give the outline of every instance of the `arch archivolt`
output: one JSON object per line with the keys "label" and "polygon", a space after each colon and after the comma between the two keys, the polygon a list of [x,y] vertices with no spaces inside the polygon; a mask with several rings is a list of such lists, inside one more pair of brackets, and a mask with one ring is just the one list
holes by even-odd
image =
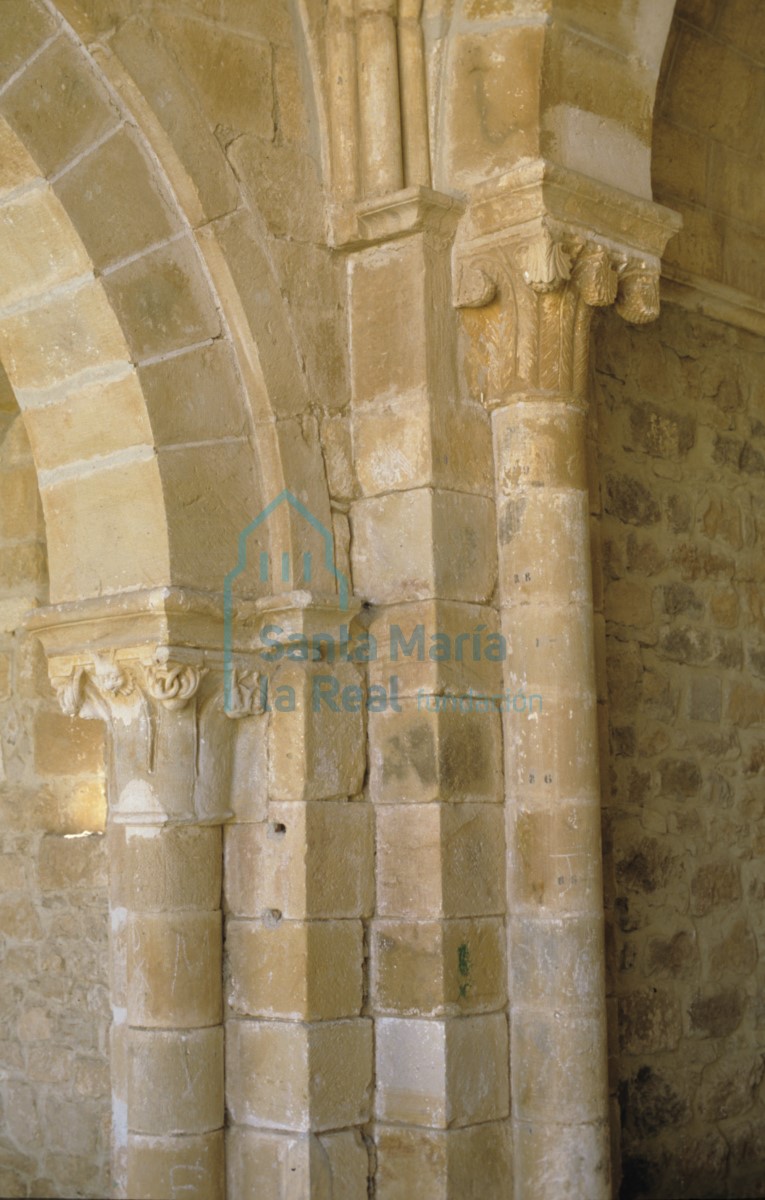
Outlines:
{"label": "arch archivolt", "polygon": [[[178,152],[121,62],[111,62],[111,80],[101,68],[110,58],[98,52],[98,64],[51,4],[27,0],[8,21],[9,73],[0,85],[0,356],[24,415],[36,461],[49,545],[52,602],[168,585],[218,592],[236,554],[237,535],[272,496],[288,485],[326,519],[329,507],[318,438],[293,466],[284,456],[292,422],[302,419],[309,400],[286,314],[267,256],[254,249],[250,264],[269,295],[270,319],[266,337],[243,298],[222,244],[223,225],[209,219],[214,179],[201,197]],[[227,179],[218,183],[228,226],[236,219],[257,236],[257,223]],[[283,545],[302,535],[282,516],[268,533]],[[125,102],[132,97],[140,117]]]}

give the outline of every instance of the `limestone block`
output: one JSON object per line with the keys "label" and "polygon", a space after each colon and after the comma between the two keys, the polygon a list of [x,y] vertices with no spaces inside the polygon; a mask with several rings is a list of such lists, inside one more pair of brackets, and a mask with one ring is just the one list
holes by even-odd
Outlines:
{"label": "limestone block", "polygon": [[186,1029],[217,1024],[222,1018],[221,976],[222,935],[220,910],[208,912],[133,913],[128,916],[127,935],[127,1019],[131,1025],[149,1028]]}
{"label": "limestone block", "polygon": [[52,586],[51,600],[55,602],[137,586],[148,587],[169,581],[167,532],[163,515],[164,500],[157,461],[150,459],[61,481],[41,490],[49,543],[49,561]]}
{"label": "limestone block", "polygon": [[197,587],[213,591],[221,588],[223,579],[236,563],[239,534],[252,519],[252,498],[256,485],[252,450],[245,441],[227,441],[217,444],[159,450],[157,461],[165,495],[175,581],[190,581]]}
{"label": "limestone block", "polygon": [[376,1012],[394,1015],[451,1015],[489,1011],[504,1007],[506,995],[505,929],[501,919],[489,919],[412,922],[382,920],[374,922],[371,935],[371,991]]}
{"label": "limestone block", "polygon": [[35,722],[35,767],[42,775],[65,776],[102,772],[104,768],[104,754],[105,728],[102,722],[69,717],[59,712],[42,710],[38,713]]}
{"label": "limestone block", "polygon": [[239,1015],[302,1019],[307,1021],[326,1020],[360,1015],[362,1000],[363,931],[360,921],[269,922],[228,920],[226,937],[229,977],[228,1004]]}
{"label": "limestone block", "polygon": [[468,1125],[505,1117],[509,1111],[509,1058],[507,1020],[503,1013],[489,1015],[429,1020],[381,1018],[376,1022],[376,1109],[378,1118],[388,1122],[443,1128]]}
{"label": "limestone block", "polygon": [[542,596],[549,596],[562,604],[591,602],[591,571],[589,555],[589,529],[587,494],[582,490],[541,490],[530,494],[520,491],[500,504],[497,517],[498,527],[500,588],[503,606],[537,603]]}
{"label": "limestone block", "polygon": [[142,360],[220,335],[220,323],[207,281],[203,274],[191,240],[185,238],[147,254],[119,268],[104,278],[104,286],[122,326],[134,358]]}
{"label": "limestone block", "polygon": [[507,902],[513,911],[532,914],[543,906],[550,915],[599,913],[602,907],[602,869],[600,848],[600,805],[598,795],[589,803],[566,802],[551,808],[517,808],[513,814],[514,833],[511,837],[512,866],[509,872],[510,890]]}
{"label": "limestone block", "polygon": [[620,999],[619,1017],[620,1044],[623,1053],[632,1054],[651,1053],[661,1050],[671,1050],[676,1048],[682,1034],[682,1018],[679,998],[667,988],[650,987],[635,990]]}
{"label": "limestone block", "polygon": [[366,1200],[369,1174],[369,1154],[360,1133],[355,1129],[320,1135],[310,1134],[289,1134],[234,1126],[227,1132],[227,1163],[229,1196],[257,1196],[259,1200],[302,1200],[306,1196],[326,1197],[331,1200]]}
{"label": "limestone block", "polygon": [[587,1123],[583,1122],[570,1125],[542,1121],[522,1122],[516,1121],[514,1172],[525,1181],[532,1196],[559,1195],[584,1196],[588,1194],[610,1194],[610,1140],[607,1122]]}
{"label": "limestone block", "polygon": [[[427,340],[423,326],[427,291],[426,266],[419,238],[410,238],[357,255],[352,262],[350,276],[350,296],[351,378],[353,402],[358,405],[388,397],[416,394],[428,380]],[[381,303],[381,297],[388,297],[388,302]]]}
{"label": "limestone block", "polygon": [[6,120],[0,115],[0,198],[24,183],[28,183],[40,176],[40,170],[28,153]]}
{"label": "limestone block", "polygon": [[672,72],[674,87],[668,89],[664,108],[667,118],[702,134],[710,135],[737,150],[746,152],[749,140],[745,130],[757,119],[759,72],[754,63],[737,55],[730,47],[719,50],[712,39],[699,37],[692,31],[683,29],[678,38]]}
{"label": "limestone block", "polygon": [[148,1200],[182,1200],[190,1195],[204,1196],[206,1200],[225,1200],[224,1149],[224,1136],[221,1130],[205,1134],[179,1137],[156,1137],[130,1134],[128,1140],[127,1195],[144,1197]]}
{"label": "limestone block", "polygon": [[40,886],[44,891],[56,891],[72,887],[94,888],[105,885],[107,864],[104,843],[101,835],[95,834],[74,841],[51,834],[44,837],[41,844],[38,863],[38,874]]}
{"label": "limestone block", "polygon": [[515,692],[539,693],[543,696],[563,688],[571,695],[579,695],[584,703],[591,698],[594,684],[594,651],[592,630],[593,614],[585,603],[561,605],[552,602],[516,606],[503,614],[502,628],[513,651],[509,654],[505,677],[506,684]]}
{"label": "limestone block", "polygon": [[513,694],[512,707],[503,713],[506,757],[505,769],[507,784],[524,803],[535,808],[549,801],[568,801],[576,797],[592,800],[598,797],[596,704],[594,700],[548,687],[543,693],[533,685],[527,688],[521,683]]}
{"label": "limestone block", "polygon": [[463,33],[454,40],[454,80],[449,92],[449,111],[446,115],[450,135],[446,147],[446,172],[459,188],[506,168],[507,162],[539,154],[539,79],[545,38],[543,26],[492,29],[490,33]]}
{"label": "limestone block", "polygon": [[352,567],[355,591],[364,598],[378,605],[433,597],[479,603],[486,602],[494,590],[496,575],[493,502],[485,497],[452,492],[419,489],[356,502],[352,508]]}
{"label": "limestone block", "polygon": [[160,31],[167,45],[172,47],[174,54],[206,113],[210,128],[221,126],[239,133],[252,133],[271,142],[274,136],[274,83],[272,75],[272,52],[268,41],[242,35],[234,30],[216,27],[209,22],[197,22],[170,10],[157,15],[153,22]]}
{"label": "limestone block", "polygon": [[67,463],[80,461],[151,443],[152,431],[146,413],[146,407],[137,375],[126,368],[113,380],[64,391],[60,399],[41,408],[31,407],[24,414],[38,469],[48,470]]}
{"label": "limestone block", "polygon": [[[178,232],[180,224],[162,190],[162,186],[131,130],[124,127],[57,180],[54,189],[97,269],[101,270],[123,258],[138,253]],[[119,179],[119,188],[114,187],[115,179]]]}
{"label": "limestone block", "polygon": [[90,261],[63,207],[51,189],[43,185],[24,193],[0,206],[0,252],[4,261],[3,284],[3,307],[9,307],[72,281],[91,271]]}
{"label": "limestone block", "polygon": [[[264,142],[259,136],[245,133],[235,141],[229,151],[229,158],[237,174],[253,197],[254,205],[262,216],[272,237],[322,244],[327,238],[319,170],[316,160],[303,145],[286,142],[282,144]],[[296,206],[292,201],[297,193],[303,202]]]}
{"label": "limestone block", "polygon": [[372,1082],[372,1021],[353,1019],[310,1024],[260,1021],[228,1021],[227,1026],[226,1061],[227,1098],[230,1111],[236,1123],[302,1131],[317,1131],[364,1123],[369,1117]]}
{"label": "limestone block", "polygon": [[438,402],[423,388],[403,395],[388,397],[382,404],[353,406],[352,419],[354,458],[363,495],[370,496],[425,486],[491,494],[491,431],[487,415],[479,405],[469,402],[451,402],[438,396]]}
{"label": "limestone block", "polygon": [[497,612],[491,607],[434,600],[390,606],[372,618],[368,629],[374,640],[374,651],[369,666],[369,684],[381,685],[390,691],[392,677],[396,679],[398,694],[403,697],[418,697],[421,712],[437,708],[436,702],[427,699],[447,692],[455,696],[467,695],[469,688],[482,695],[498,696],[503,693],[503,662],[507,657],[509,647],[499,642]]}
{"label": "limestone block", "polygon": [[600,914],[596,916],[553,918],[544,921],[517,915],[511,923],[510,957],[513,971],[513,1002],[521,1006],[540,1009],[559,1009],[571,1013],[592,1011],[600,1001],[602,986],[603,921]]}
{"label": "limestone block", "polygon": [[128,1032],[128,1116],[131,1132],[161,1136],[211,1132],[223,1125],[223,1030],[220,1025],[209,1028],[176,1032],[130,1028]]}
{"label": "limestone block", "polygon": [[494,915],[504,913],[504,848],[502,812],[498,806],[465,804],[453,805],[424,804],[415,806],[381,806],[376,810],[377,834],[378,911],[381,916],[427,918]]}
{"label": "limestone block", "polygon": [[139,369],[139,376],[155,444],[159,446],[244,436],[249,429],[232,349],[228,342],[220,340],[213,343]]}
{"label": "limestone block", "polygon": [[133,828],[112,824],[108,832],[112,905],[123,907],[133,912],[169,912],[173,910],[213,910],[219,908],[221,893],[221,851],[222,835],[220,827],[178,826],[161,830]]}
{"label": "limestone block", "polygon": [[371,806],[362,802],[345,803],[324,801],[305,804],[270,804],[268,822],[227,826],[225,833],[225,893],[230,912],[241,917],[260,917],[264,914],[279,913],[286,919],[327,918],[350,918],[370,915],[373,901],[373,812]]}
{"label": "limestone block", "polygon": [[7,0],[3,10],[3,57],[0,83],[4,83],[17,71],[21,68],[26,60],[46,38],[50,37],[56,30],[56,24],[53,17],[47,9],[31,0]]}
{"label": "limestone block", "polygon": [[515,1119],[542,1122],[549,1113],[550,1097],[554,1096],[556,1120],[562,1123],[595,1121],[602,1108],[603,1095],[607,1093],[607,1063],[606,1048],[602,1041],[603,1025],[598,1017],[573,1015],[551,1009],[514,1007],[511,1019],[512,1034],[511,1057],[513,1062],[523,1062],[524,1070],[514,1073],[512,1102]]}
{"label": "limestone block", "polygon": [[553,487],[563,489],[586,490],[588,486],[586,455],[586,413],[556,400],[541,400],[536,398],[532,401],[519,401],[511,405],[497,408],[492,412],[497,488],[504,495],[514,497],[520,489]]}
{"label": "limestone block", "polygon": [[91,280],[78,288],[41,299],[39,307],[19,312],[0,321],[0,351],[4,365],[15,388],[21,390],[19,399],[23,402],[23,389],[50,387],[87,368],[126,362],[128,356],[126,343],[114,313],[99,282]]}
{"label": "limestone block", "polygon": [[369,718],[370,766],[370,798],[377,803],[445,801],[497,801],[502,798],[501,747],[500,719],[497,712],[428,711],[424,704],[436,698],[420,697],[416,702],[407,698],[401,702],[401,713],[389,708],[379,713],[371,713]]}
{"label": "limestone block", "polygon": [[87,149],[96,140],[117,126],[119,118],[116,110],[86,59],[69,39],[62,37],[53,42],[37,59],[32,70],[21,75],[0,98],[0,110],[18,134],[45,174],[50,174]]}
{"label": "limestone block", "polygon": [[378,1165],[376,1183],[378,1200],[407,1200],[416,1195],[419,1200],[485,1200],[510,1193],[512,1186],[512,1135],[509,1121],[483,1123],[479,1126],[441,1131],[379,1125],[375,1135]]}
{"label": "limestone block", "polygon": [[274,698],[275,710],[269,714],[269,798],[275,801],[306,801],[354,795],[361,791],[365,765],[360,749],[364,742],[364,714],[361,693],[362,676],[352,663],[322,662],[315,665],[284,662],[273,678],[271,691],[276,698],[280,688],[291,688],[295,705],[281,712]]}
{"label": "limestone block", "polygon": [[[137,91],[146,102],[146,111],[152,113],[148,124],[159,123],[158,139],[167,138],[182,164],[181,172],[170,172],[172,184],[184,198],[188,209],[199,221],[204,217],[210,219],[236,207],[238,194],[235,181],[213,132],[200,116],[198,101],[175,61],[165,49],[151,26],[138,19],[123,22],[110,40],[109,52],[119,59],[137,85]],[[127,89],[133,104],[136,96],[132,89]],[[97,50],[95,56],[98,62],[103,51]],[[108,74],[112,63],[104,63]],[[189,175],[193,184],[189,189]]]}

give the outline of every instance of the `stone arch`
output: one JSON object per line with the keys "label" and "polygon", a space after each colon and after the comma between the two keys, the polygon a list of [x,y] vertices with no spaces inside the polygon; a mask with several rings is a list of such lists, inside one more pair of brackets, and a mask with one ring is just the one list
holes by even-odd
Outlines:
{"label": "stone arch", "polygon": [[510,4],[488,0],[456,0],[431,21],[427,32],[435,188],[464,190],[529,158],[542,158],[650,200],[650,150],[654,94],[675,0],[624,0],[612,5],[594,0],[516,0]]}
{"label": "stone arch", "polygon": [[[298,453],[292,448],[309,400],[276,281],[256,241],[257,217],[245,209],[235,181],[210,168],[193,178],[183,160],[193,142],[193,112],[172,125],[178,148],[118,56],[90,55],[52,4],[21,0],[3,13],[6,60],[0,85],[0,134],[3,164],[0,225],[7,267],[0,303],[0,352],[31,433],[48,529],[53,602],[163,585],[218,592],[235,551],[238,531],[287,484],[325,520],[330,510],[318,440],[302,439]],[[248,304],[236,266],[243,247],[268,303]],[[303,531],[284,517],[268,534],[297,552]],[[211,532],[200,546],[199,525]]]}
{"label": "stone arch", "polygon": [[762,333],[765,329],[765,224],[761,200],[761,183],[765,176],[765,158],[760,131],[765,97],[765,48],[760,7],[751,0],[739,0],[732,4],[704,4],[688,0],[679,5],[674,18],[658,84],[652,167],[657,199],[683,213],[683,229],[668,247],[665,268],[671,282],[666,289],[675,301],[684,299],[676,284],[695,287],[703,281],[704,298],[696,291],[693,305]]}

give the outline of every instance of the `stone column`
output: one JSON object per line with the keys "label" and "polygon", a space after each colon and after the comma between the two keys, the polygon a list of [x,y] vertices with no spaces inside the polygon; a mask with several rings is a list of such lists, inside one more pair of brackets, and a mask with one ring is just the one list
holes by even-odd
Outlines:
{"label": "stone column", "polygon": [[476,705],[469,694],[499,691],[501,667],[486,654],[487,637],[497,634],[497,614],[491,603],[496,582],[490,427],[482,407],[457,393],[456,322],[451,302],[451,244],[460,209],[447,197],[415,188],[359,211],[366,246],[355,249],[349,261],[352,383],[352,434],[359,493],[351,511],[354,590],[365,602],[375,649],[370,657],[369,684],[382,702],[369,712],[369,791],[376,822],[376,905],[370,933],[370,1009],[375,1019],[376,1075],[375,1122],[377,1200],[423,1195],[468,1200],[501,1195],[509,1180],[509,1089],[504,948],[504,861],[499,714],[493,704]]}
{"label": "stone column", "polygon": [[337,597],[323,604],[304,592],[258,602],[249,635],[264,653],[257,658],[261,675],[263,767],[250,784],[252,795],[225,830],[226,964],[226,1095],[231,1124],[227,1132],[228,1193],[232,1200],[253,1196],[261,1200],[366,1200],[371,1163],[363,1129],[371,1115],[373,1076],[372,1024],[364,1010],[366,991],[366,923],[371,913],[374,867],[372,810],[362,791],[365,771],[363,681],[348,649],[352,611],[337,611]]}
{"label": "stone column", "polygon": [[[554,1200],[565,1194],[605,1200],[611,1195],[597,700],[587,464],[587,422],[589,331],[592,308],[614,303],[628,320],[649,321],[658,311],[658,256],[672,227],[671,215],[643,201],[630,203],[603,187],[539,164],[476,194],[458,259],[457,303],[463,307],[468,385],[492,413],[502,629],[509,646],[504,685],[514,701],[504,715],[512,1104],[516,1198]],[[597,215],[601,233],[591,233]]]}
{"label": "stone column", "polygon": [[[51,677],[66,714],[105,720],[109,739],[108,770],[112,1010],[113,1172],[116,1194],[138,1200],[224,1200],[224,1060],[222,998],[221,824],[230,817],[230,780],[237,723],[224,710],[221,651],[157,641],[157,634],[171,632],[164,614],[141,612],[138,598],[93,605],[84,602],[77,613],[64,606],[36,616],[33,624],[49,652]],[[255,693],[237,677],[238,717],[250,714]],[[151,599],[145,607],[165,607],[168,593]],[[206,644],[221,646],[220,631],[212,630]],[[147,637],[138,646],[123,639],[140,637],[144,624]]]}

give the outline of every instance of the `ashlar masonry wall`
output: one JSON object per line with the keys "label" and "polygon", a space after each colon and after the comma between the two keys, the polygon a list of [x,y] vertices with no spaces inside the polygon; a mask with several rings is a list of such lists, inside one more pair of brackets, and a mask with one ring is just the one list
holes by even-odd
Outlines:
{"label": "ashlar masonry wall", "polygon": [[762,339],[667,304],[657,324],[637,330],[605,312],[598,324],[596,395],[603,499],[602,539],[610,713],[610,784],[606,791],[607,860],[615,924],[611,955],[618,999],[618,1085],[622,1116],[623,1198],[765,1196],[762,1164],[765,1153],[763,955],[765,951],[765,515],[765,346]]}

